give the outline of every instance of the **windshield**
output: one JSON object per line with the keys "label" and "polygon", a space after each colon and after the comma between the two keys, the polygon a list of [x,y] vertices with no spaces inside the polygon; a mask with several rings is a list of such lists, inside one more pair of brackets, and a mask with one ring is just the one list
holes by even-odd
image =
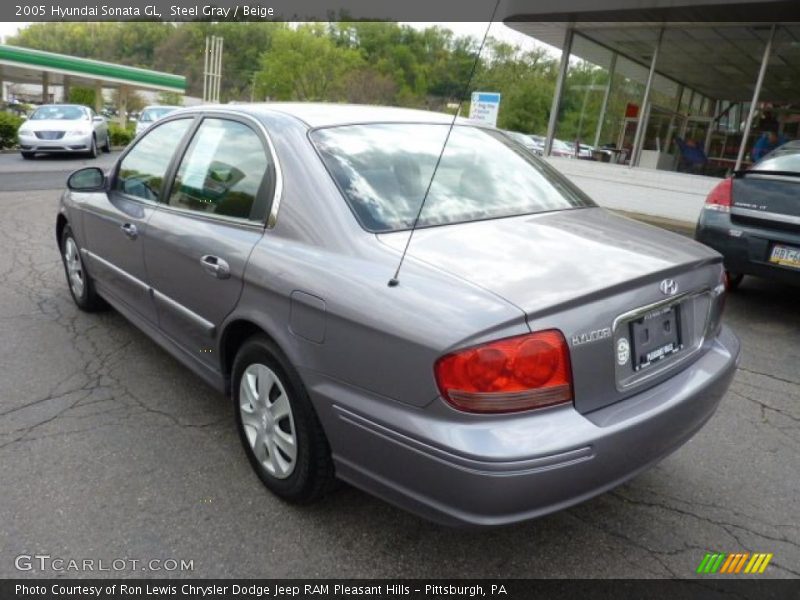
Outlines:
{"label": "windshield", "polygon": [[[537,161],[499,132],[472,126],[455,126],[451,134],[419,221],[420,227],[488,219],[590,206],[595,204],[549,167]],[[372,232],[396,231],[410,228],[418,211],[447,134],[448,126],[433,124],[370,124],[324,128],[312,132],[311,137],[323,160],[363,227]]]}
{"label": "windshield", "polygon": [[85,108],[74,106],[65,106],[51,105],[38,108],[31,116],[31,120],[73,120],[88,119],[88,115]]}
{"label": "windshield", "polygon": [[800,173],[800,145],[793,143],[789,143],[775,150],[766,156],[752,167],[753,170],[795,172]]}
{"label": "windshield", "polygon": [[161,107],[157,108],[152,108],[144,110],[142,113],[139,120],[146,122],[155,121],[172,112],[177,109],[171,107]]}

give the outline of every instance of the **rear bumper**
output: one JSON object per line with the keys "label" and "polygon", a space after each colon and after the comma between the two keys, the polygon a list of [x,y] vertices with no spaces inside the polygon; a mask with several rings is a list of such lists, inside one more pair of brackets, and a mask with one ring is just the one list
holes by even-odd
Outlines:
{"label": "rear bumper", "polygon": [[769,262],[769,255],[773,241],[800,247],[800,235],[786,231],[774,231],[742,225],[732,222],[729,214],[711,211],[703,211],[697,226],[695,236],[696,240],[714,249],[723,255],[725,267],[729,272],[751,275],[797,285],[800,284],[800,269],[777,265]]}
{"label": "rear bumper", "polygon": [[689,439],[713,414],[735,373],[740,341],[725,327],[706,353],[688,368],[664,382],[640,394],[583,416],[570,406],[511,416],[477,416],[458,413],[438,400],[424,410],[408,407],[386,399],[376,398],[312,372],[302,372],[331,444],[338,476],[352,484],[422,516],[448,525],[496,526],[534,518],[576,504],[616,486],[665,457]]}

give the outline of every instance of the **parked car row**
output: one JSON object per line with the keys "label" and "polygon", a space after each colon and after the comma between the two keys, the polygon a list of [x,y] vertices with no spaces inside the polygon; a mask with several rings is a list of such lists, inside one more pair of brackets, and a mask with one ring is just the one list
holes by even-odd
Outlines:
{"label": "parked car row", "polygon": [[[551,150],[551,156],[571,158],[593,159],[594,147],[586,144],[569,143],[559,139],[554,139]],[[545,137],[539,135],[529,134],[513,131],[504,131],[507,134],[535,155],[540,156],[544,155],[545,141]]]}
{"label": "parked car row", "polygon": [[[104,116],[96,114],[93,109],[83,105],[69,104],[47,104],[35,109],[19,128],[17,135],[21,154],[24,159],[30,159],[41,153],[80,153],[94,158],[98,156],[100,151],[111,152],[111,144],[108,122]],[[155,122],[178,108],[174,106],[148,106],[142,112],[137,120],[136,133],[140,133]]]}

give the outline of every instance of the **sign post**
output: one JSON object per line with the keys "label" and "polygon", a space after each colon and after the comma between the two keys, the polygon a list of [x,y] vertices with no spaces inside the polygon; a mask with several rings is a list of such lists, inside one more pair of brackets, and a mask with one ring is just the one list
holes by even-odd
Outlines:
{"label": "sign post", "polygon": [[482,122],[496,127],[501,94],[488,92],[472,92],[469,116],[470,119]]}

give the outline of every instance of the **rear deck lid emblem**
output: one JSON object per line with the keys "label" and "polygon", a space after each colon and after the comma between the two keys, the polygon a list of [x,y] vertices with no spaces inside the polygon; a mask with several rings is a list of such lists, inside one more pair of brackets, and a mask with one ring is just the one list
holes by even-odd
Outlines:
{"label": "rear deck lid emblem", "polygon": [[671,296],[676,294],[678,291],[678,285],[676,281],[672,279],[664,279],[659,286],[660,291],[665,295]]}

